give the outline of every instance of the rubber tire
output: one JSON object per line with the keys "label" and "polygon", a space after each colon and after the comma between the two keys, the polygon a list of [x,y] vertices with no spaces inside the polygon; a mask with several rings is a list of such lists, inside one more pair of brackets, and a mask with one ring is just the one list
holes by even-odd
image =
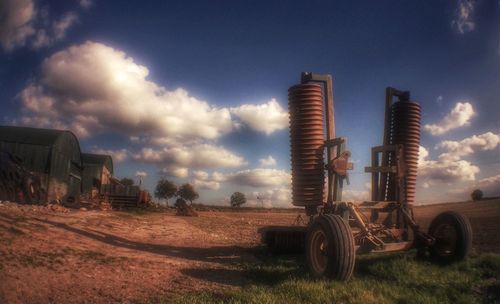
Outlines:
{"label": "rubber tire", "polygon": [[[319,215],[309,227],[306,237],[306,260],[309,271],[312,276],[316,278],[320,278],[324,277],[340,281],[345,281],[349,280],[353,273],[355,262],[355,250],[353,234],[350,227],[347,222],[337,215]],[[312,240],[313,233],[320,228],[325,235],[327,244],[327,264],[324,271],[318,272],[312,265]]]}
{"label": "rubber tire", "polygon": [[472,245],[472,228],[468,219],[461,214],[453,211],[447,211],[438,215],[431,223],[429,230],[429,235],[434,236],[439,225],[447,223],[454,227],[457,239],[455,247],[451,255],[441,255],[436,249],[435,245],[431,245],[429,248],[430,257],[433,261],[444,264],[457,262],[465,259],[471,251]]}

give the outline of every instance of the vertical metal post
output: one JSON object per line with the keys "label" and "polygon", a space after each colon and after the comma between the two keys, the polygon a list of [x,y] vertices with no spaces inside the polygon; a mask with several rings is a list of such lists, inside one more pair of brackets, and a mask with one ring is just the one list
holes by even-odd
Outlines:
{"label": "vertical metal post", "polygon": [[[385,112],[383,142],[383,145],[390,145],[391,120],[391,109],[393,94],[393,88],[387,86],[386,91]],[[386,200],[387,194],[387,185],[389,174],[387,173],[381,173],[380,183],[378,185],[379,191],[378,191],[378,196],[376,200],[381,201]],[[389,165],[389,153],[385,151],[381,153],[382,155],[381,165],[385,167]]]}

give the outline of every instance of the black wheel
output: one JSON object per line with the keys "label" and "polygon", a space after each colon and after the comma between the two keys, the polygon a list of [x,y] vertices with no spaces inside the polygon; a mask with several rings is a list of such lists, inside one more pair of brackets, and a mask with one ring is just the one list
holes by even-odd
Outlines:
{"label": "black wheel", "polygon": [[324,277],[341,281],[347,281],[352,275],[355,263],[355,256],[354,239],[349,225],[340,216],[334,215],[321,215],[316,218],[311,225],[308,230],[306,238],[306,257],[307,265],[312,276],[317,278]]}
{"label": "black wheel", "polygon": [[435,243],[429,247],[429,251],[431,259],[440,263],[450,263],[459,261],[465,259],[471,250],[472,244],[472,229],[469,220],[464,216],[456,212],[448,211],[440,214],[433,220],[429,228],[429,234],[435,238]]}

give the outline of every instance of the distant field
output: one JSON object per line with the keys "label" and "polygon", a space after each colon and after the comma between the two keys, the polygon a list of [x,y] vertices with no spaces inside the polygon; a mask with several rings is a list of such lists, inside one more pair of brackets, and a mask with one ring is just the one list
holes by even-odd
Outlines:
{"label": "distant field", "polygon": [[65,213],[55,212],[42,207],[0,204],[0,303],[227,303],[329,303],[333,301],[340,303],[490,303],[500,300],[500,200],[485,201],[418,207],[415,211],[417,218],[424,228],[437,213],[450,209],[462,212],[470,218],[474,231],[474,256],[468,261],[448,267],[441,267],[425,262],[414,260],[414,252],[359,257],[353,279],[347,283],[316,281],[309,278],[303,266],[303,257],[272,257],[261,245],[257,229],[267,225],[289,225],[296,222],[299,210],[241,210],[236,212],[226,209],[209,208],[199,212],[201,216],[192,218],[174,216],[173,211],[159,212],[125,212],[81,211]]}

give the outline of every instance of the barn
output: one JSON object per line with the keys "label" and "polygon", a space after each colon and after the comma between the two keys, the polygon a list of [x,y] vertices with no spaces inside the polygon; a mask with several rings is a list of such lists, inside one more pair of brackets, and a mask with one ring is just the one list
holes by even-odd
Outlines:
{"label": "barn", "polygon": [[101,186],[104,185],[110,184],[113,173],[113,166],[112,157],[109,155],[92,154],[86,153],[82,153],[81,157],[82,159],[83,170],[82,179],[82,189],[83,193],[100,193]]}
{"label": "barn", "polygon": [[77,138],[71,131],[9,126],[0,126],[0,150],[3,154],[15,156],[22,164],[27,173],[23,173],[19,176],[17,181],[12,181],[4,174],[2,178],[3,187],[17,188],[26,186],[26,178],[21,175],[28,175],[36,177],[36,185],[44,196],[42,200],[52,201],[59,200],[65,203],[70,203],[78,200],[82,189],[82,163],[80,146]]}

